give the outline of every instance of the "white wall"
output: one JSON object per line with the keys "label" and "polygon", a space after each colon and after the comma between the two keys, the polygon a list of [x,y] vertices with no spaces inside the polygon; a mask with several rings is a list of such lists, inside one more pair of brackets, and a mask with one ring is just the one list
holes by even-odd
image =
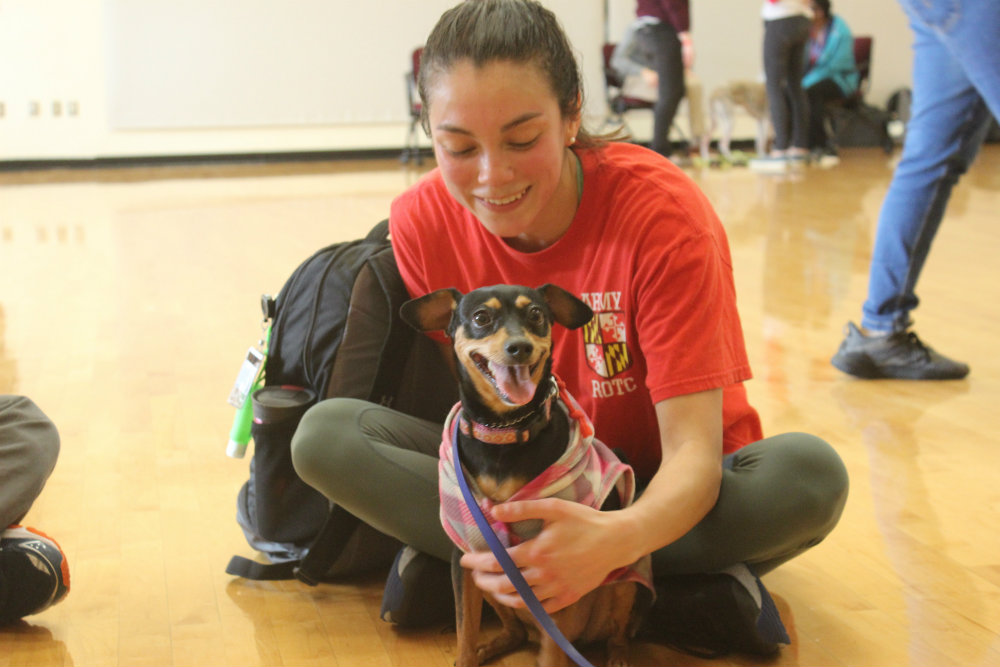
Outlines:
{"label": "white wall", "polygon": [[[0,0],[0,161],[72,159],[199,154],[357,150],[401,147],[405,136],[406,112],[403,78],[412,48],[421,43],[441,12],[455,0],[388,0],[362,4],[349,0],[296,0],[279,4],[268,0]],[[696,70],[706,89],[732,78],[758,78],[761,31],[758,0],[692,0],[693,30],[697,52]],[[587,114],[594,120],[604,118],[604,97],[599,55],[606,28],[613,41],[633,14],[634,0],[542,0],[559,15],[581,57],[588,94]],[[889,93],[909,81],[909,34],[896,3],[837,0],[835,10],[846,18],[856,33],[875,35],[872,102],[883,104]]]}

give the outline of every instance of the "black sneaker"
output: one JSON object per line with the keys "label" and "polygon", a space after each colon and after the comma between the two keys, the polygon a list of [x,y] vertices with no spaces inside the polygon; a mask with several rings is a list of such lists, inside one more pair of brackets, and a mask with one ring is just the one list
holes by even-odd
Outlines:
{"label": "black sneaker", "polygon": [[66,556],[55,541],[36,529],[13,525],[0,534],[0,625],[10,623],[26,616],[36,614],[61,601],[69,593],[70,577]]}
{"label": "black sneaker", "polygon": [[966,377],[970,370],[967,364],[949,359],[922,343],[915,333],[906,331],[895,332],[884,336],[865,336],[853,322],[848,322],[845,332],[845,338],[830,363],[843,372],[865,379],[899,379],[932,380],[960,379]]}
{"label": "black sneaker", "polygon": [[451,567],[448,563],[406,545],[398,553],[388,575],[384,591],[380,614],[382,620],[407,628],[419,628],[447,622],[455,622],[455,606],[451,580]]}
{"label": "black sneaker", "polygon": [[655,580],[657,598],[637,636],[641,640],[662,643],[704,659],[714,659],[734,652],[760,656],[773,656],[783,644],[789,644],[790,640],[772,599],[758,578],[743,564],[724,572],[660,577]]}

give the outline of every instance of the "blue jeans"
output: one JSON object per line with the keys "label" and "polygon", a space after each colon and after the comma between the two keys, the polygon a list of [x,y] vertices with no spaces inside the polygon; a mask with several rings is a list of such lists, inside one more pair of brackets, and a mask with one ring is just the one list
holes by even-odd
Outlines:
{"label": "blue jeans", "polygon": [[1000,3],[995,0],[899,0],[909,19],[914,36],[913,93],[912,113],[900,161],[882,205],[870,268],[868,296],[863,308],[862,326],[873,331],[902,331],[911,325],[910,313],[919,303],[914,289],[946,209],[954,185],[972,163],[990,126],[991,114],[1000,117]]}

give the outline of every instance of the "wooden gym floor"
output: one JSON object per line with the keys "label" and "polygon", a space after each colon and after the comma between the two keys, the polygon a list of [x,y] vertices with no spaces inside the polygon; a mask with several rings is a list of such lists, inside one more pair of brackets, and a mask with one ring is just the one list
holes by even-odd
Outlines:
{"label": "wooden gym floor", "polygon": [[[297,263],[322,244],[360,236],[385,215],[392,198],[417,178],[418,172],[391,161],[363,163],[0,173],[0,392],[28,394],[53,418],[63,435],[60,463],[26,521],[60,540],[72,567],[72,591],[63,603],[0,632],[0,667],[11,665],[453,665],[454,633],[449,627],[402,633],[378,620],[382,577],[309,588],[296,582],[257,583],[234,579],[223,572],[230,555],[251,553],[234,519],[235,498],[250,461],[229,459],[223,454],[233,410],[225,401],[242,356],[259,335],[259,295],[277,290]],[[689,171],[713,201],[729,232],[747,341],[756,376],[748,388],[770,434],[798,429],[819,434],[839,449],[850,471],[853,489],[841,524],[825,543],[766,577],[793,638],[774,665],[1000,665],[1000,439],[996,428],[1000,391],[998,252],[1000,245],[1000,146],[988,146],[957,189],[921,281],[917,332],[938,349],[972,364],[966,381],[934,383],[852,380],[828,365],[846,321],[859,317],[875,220],[893,165],[878,149],[846,150],[840,167],[778,178],[741,169]],[[645,643],[634,650],[636,665],[756,664],[740,657],[705,662]],[[531,662],[524,651],[498,662],[509,666]]]}

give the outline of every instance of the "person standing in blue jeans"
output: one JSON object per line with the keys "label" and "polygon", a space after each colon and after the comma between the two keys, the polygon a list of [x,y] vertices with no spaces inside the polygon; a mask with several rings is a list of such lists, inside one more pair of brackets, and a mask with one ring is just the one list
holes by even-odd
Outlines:
{"label": "person standing in blue jeans", "polygon": [[860,378],[959,379],[967,376],[970,366],[935,352],[909,330],[913,323],[911,313],[919,303],[914,289],[943,217],[954,185],[971,165],[989,129],[992,115],[1000,118],[1000,2],[969,0],[899,0],[908,18],[914,37],[912,113],[902,154],[881,209],[870,268],[868,294],[862,310],[861,328],[849,321],[845,339],[831,361],[840,370]]}

